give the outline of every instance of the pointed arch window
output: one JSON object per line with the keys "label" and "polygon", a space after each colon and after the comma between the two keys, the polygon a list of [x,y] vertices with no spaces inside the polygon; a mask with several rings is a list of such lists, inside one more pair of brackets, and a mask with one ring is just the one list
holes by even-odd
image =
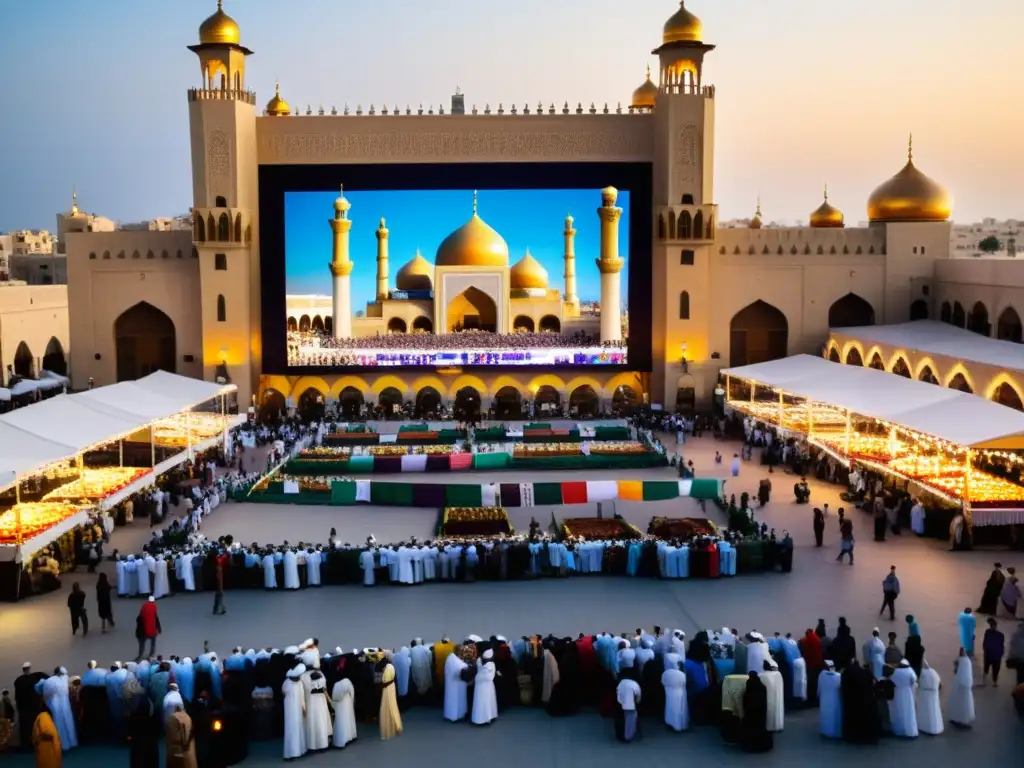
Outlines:
{"label": "pointed arch window", "polygon": [[226,303],[224,295],[218,295],[217,300],[217,322],[226,322]]}
{"label": "pointed arch window", "polygon": [[688,291],[682,291],[680,296],[679,318],[685,320],[690,318],[690,297]]}

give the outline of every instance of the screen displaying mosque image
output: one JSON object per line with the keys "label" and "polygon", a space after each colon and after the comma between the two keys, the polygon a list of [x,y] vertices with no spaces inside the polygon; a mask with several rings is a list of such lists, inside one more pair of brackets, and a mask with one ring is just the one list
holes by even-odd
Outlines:
{"label": "screen displaying mosque image", "polygon": [[611,187],[592,189],[395,190],[356,191],[341,187],[339,192],[286,191],[285,196],[285,246],[287,357],[289,367],[538,366],[627,365],[628,293],[629,192]]}

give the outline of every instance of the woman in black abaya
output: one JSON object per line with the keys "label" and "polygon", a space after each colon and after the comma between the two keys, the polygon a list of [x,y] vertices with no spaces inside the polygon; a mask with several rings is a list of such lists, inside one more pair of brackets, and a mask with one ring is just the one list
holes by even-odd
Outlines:
{"label": "woman in black abaya", "polygon": [[771,751],[774,745],[773,736],[766,728],[768,703],[767,690],[757,673],[750,672],[743,698],[743,706],[744,710],[740,732],[739,744],[745,752],[760,753]]}

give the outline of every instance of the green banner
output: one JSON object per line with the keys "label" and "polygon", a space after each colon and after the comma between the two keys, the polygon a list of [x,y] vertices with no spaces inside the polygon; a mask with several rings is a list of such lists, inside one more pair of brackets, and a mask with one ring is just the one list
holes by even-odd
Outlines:
{"label": "green banner", "polygon": [[470,484],[461,484],[459,485],[446,485],[445,490],[445,503],[446,507],[482,507],[482,489],[480,485]]}
{"label": "green banner", "polygon": [[331,484],[331,503],[335,505],[346,506],[354,505],[356,502],[356,483],[349,481],[336,481]]}
{"label": "green banner", "polygon": [[679,485],[678,481],[643,481],[642,486],[642,497],[643,501],[655,501],[673,499],[679,497]]}

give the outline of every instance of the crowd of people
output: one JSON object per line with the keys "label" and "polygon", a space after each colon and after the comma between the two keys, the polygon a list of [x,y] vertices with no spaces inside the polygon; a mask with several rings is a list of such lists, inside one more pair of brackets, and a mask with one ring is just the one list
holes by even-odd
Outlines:
{"label": "crowd of people", "polygon": [[[444,721],[489,725],[511,707],[539,707],[557,718],[591,709],[614,721],[615,736],[626,743],[638,739],[644,721],[661,721],[674,731],[686,731],[691,724],[717,726],[724,740],[752,753],[772,750],[774,734],[784,731],[787,712],[819,706],[819,731],[826,738],[873,744],[886,734],[907,738],[944,731],[939,673],[928,665],[918,624],[909,616],[905,647],[900,649],[892,632],[887,646],[876,627],[859,651],[850,628],[842,617],[833,635],[822,620],[799,636],[727,629],[701,631],[688,643],[682,630],[640,629],[617,636],[608,632],[567,637],[532,635],[514,639],[471,635],[458,645],[446,638],[429,645],[418,637],[403,647],[323,651],[316,637],[283,649],[235,649],[223,659],[206,646],[194,657],[148,655],[144,660],[101,667],[93,660],[79,677],[62,667],[48,675],[34,671],[28,661],[14,684],[14,702],[5,690],[0,711],[0,732],[11,732],[15,746],[35,750],[42,766],[48,756],[92,743],[131,744],[132,765],[155,766],[159,738],[167,738],[168,765],[195,765],[196,758],[217,749],[245,755],[250,741],[282,738],[284,758],[347,745],[374,722],[382,740],[402,734],[402,712],[414,706],[439,707]],[[969,650],[961,647],[946,694],[946,716],[956,727],[967,728],[974,722],[973,663]],[[1024,626],[1019,624],[1010,642],[1009,657],[1024,666]],[[1017,666],[1018,681],[1024,679],[1024,667]]]}

